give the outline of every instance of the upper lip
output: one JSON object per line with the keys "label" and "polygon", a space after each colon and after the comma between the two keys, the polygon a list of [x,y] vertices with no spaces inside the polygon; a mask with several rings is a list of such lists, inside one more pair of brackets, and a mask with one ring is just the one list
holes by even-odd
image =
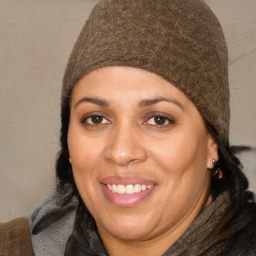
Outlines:
{"label": "upper lip", "polygon": [[140,177],[130,176],[126,177],[122,176],[110,176],[103,178],[100,182],[100,183],[105,184],[118,184],[122,185],[135,184],[154,185],[158,184],[157,183],[151,180],[144,179]]}

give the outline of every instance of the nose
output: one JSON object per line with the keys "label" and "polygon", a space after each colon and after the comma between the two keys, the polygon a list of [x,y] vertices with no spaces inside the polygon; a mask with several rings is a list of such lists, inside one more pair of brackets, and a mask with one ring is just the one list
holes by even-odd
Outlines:
{"label": "nose", "polygon": [[109,142],[106,148],[105,152],[105,156],[106,160],[119,166],[127,166],[131,164],[141,163],[141,162],[145,161],[147,157],[147,153],[140,135],[139,128],[128,125],[121,125],[112,130]]}

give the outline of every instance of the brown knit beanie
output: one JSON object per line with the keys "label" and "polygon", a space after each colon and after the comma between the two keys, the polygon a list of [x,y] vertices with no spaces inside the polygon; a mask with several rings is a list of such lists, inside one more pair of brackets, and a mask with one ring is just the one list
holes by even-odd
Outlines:
{"label": "brown knit beanie", "polygon": [[80,78],[91,71],[104,66],[122,65],[141,68],[160,75],[181,90],[196,106],[204,118],[216,131],[220,141],[225,145],[229,145],[229,123],[230,119],[228,77],[227,48],[222,29],[217,19],[208,6],[201,0],[102,0],[96,5],[82,30],[69,59],[64,76],[62,92],[62,108],[68,103],[71,91]]}

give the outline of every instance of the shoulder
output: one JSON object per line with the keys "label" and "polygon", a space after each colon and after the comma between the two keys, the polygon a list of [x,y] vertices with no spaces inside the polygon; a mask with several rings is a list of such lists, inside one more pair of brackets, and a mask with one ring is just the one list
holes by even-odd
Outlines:
{"label": "shoulder", "polygon": [[233,226],[238,225],[240,225],[240,223],[246,223],[243,227],[243,228],[237,230],[232,237],[233,242],[232,245],[232,249],[230,250],[231,254],[228,255],[256,255],[256,207],[255,203],[248,203],[244,210],[240,212],[237,217],[233,222]]}
{"label": "shoulder", "polygon": [[[201,255],[205,255],[234,256],[251,256],[256,255],[256,206],[254,202],[249,202],[239,205],[233,204],[232,207],[228,207],[224,215],[222,215],[218,222],[215,223],[213,232],[207,237],[208,241],[212,241],[211,246]],[[214,210],[219,214],[218,209]]]}
{"label": "shoulder", "polygon": [[64,255],[65,246],[68,239],[71,234],[72,234],[75,216],[75,210],[72,210],[64,216],[50,224],[49,226],[45,227],[38,232],[33,232],[34,228],[39,222],[31,224],[31,220],[30,222],[32,233],[32,242],[34,251],[36,256],[43,256],[47,255],[62,256]]}
{"label": "shoulder", "polygon": [[50,255],[59,256],[63,256],[65,248],[66,243],[73,230],[74,221],[76,212],[77,202],[76,198],[71,198],[68,200],[65,199],[70,195],[64,195],[56,193],[45,201],[39,208],[35,210],[31,217],[29,219],[29,224],[32,236],[32,242],[35,255],[40,256]]}
{"label": "shoulder", "polygon": [[219,244],[216,245],[217,250],[222,247],[222,254],[218,254],[216,255],[234,256],[232,255],[241,256],[252,256],[256,255],[256,206],[254,202],[245,204],[243,207],[239,208],[236,213],[224,226],[224,230],[220,234],[221,239]]}
{"label": "shoulder", "polygon": [[10,221],[5,223],[0,223],[0,255],[6,256],[9,255],[20,255],[29,256],[34,255],[32,245],[30,232],[29,230],[28,219],[24,217],[22,217]]}

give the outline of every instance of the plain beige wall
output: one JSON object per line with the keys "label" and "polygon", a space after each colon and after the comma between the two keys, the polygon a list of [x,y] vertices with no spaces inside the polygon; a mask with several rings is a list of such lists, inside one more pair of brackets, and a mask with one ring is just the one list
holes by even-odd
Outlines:
{"label": "plain beige wall", "polygon": [[[58,141],[60,125],[59,112],[60,90],[63,73],[71,49],[92,7],[98,1],[92,0],[0,0],[0,109],[0,221],[4,221],[15,217],[29,214],[53,191],[55,180],[54,170],[56,154],[59,148]],[[231,140],[232,144],[256,146],[256,120],[255,116],[256,104],[256,14],[256,0],[208,0],[223,25],[229,47],[230,61],[231,105],[232,112],[231,131]],[[243,154],[242,158],[251,182],[251,187],[256,193],[256,181],[255,168],[256,150],[247,154]]]}

